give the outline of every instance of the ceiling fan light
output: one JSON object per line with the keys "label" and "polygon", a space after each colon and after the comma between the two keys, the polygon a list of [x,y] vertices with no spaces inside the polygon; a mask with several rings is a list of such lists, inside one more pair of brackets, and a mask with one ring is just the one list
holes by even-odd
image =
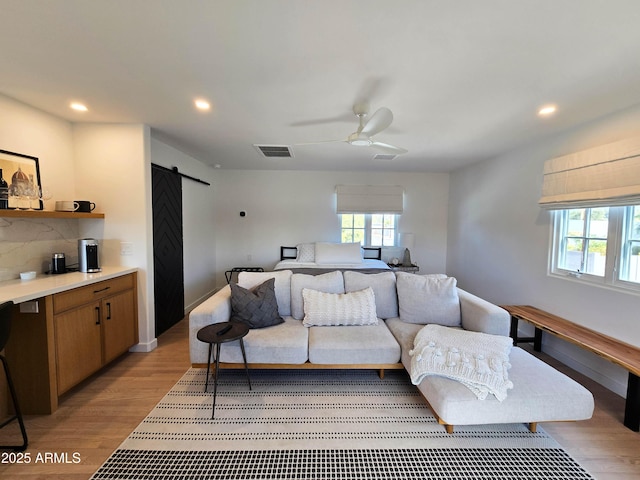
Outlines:
{"label": "ceiling fan light", "polygon": [[350,144],[356,146],[369,146],[371,145],[371,141],[367,139],[355,139],[350,142]]}

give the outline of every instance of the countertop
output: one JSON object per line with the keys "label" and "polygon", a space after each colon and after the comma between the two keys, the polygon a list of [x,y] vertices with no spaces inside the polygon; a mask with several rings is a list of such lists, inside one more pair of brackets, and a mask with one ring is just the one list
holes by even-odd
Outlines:
{"label": "countertop", "polygon": [[35,279],[29,280],[23,280],[19,279],[4,281],[0,282],[0,303],[11,301],[18,303],[33,300],[49,295],[124,275],[138,271],[137,267],[102,267],[102,272],[90,273],[71,272],[63,274],[54,275],[48,274],[38,274]]}

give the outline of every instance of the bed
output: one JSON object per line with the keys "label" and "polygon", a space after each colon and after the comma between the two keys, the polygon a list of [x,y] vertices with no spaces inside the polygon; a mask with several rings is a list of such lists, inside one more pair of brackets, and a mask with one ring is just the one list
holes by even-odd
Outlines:
{"label": "bed", "polygon": [[381,247],[361,247],[359,243],[334,243],[317,242],[299,244],[293,247],[280,246],[280,261],[275,265],[274,270],[291,270],[295,273],[302,273],[315,275],[337,270],[343,271],[348,270],[354,270],[364,273],[377,273],[391,269],[381,258]]}

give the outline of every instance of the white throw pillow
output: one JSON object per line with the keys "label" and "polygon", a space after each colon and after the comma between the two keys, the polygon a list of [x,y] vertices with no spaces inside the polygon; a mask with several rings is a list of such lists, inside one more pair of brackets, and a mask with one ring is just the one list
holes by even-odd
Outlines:
{"label": "white throw pillow", "polygon": [[238,272],[238,278],[237,285],[246,289],[251,290],[256,286],[271,278],[275,278],[275,293],[278,306],[278,313],[282,316],[291,316],[291,277],[293,272],[290,270],[280,270],[282,271],[262,272]]}
{"label": "white throw pillow", "polygon": [[306,288],[302,290],[304,302],[304,313],[303,326],[332,326],[377,325],[378,321],[376,314],[375,298],[373,288],[369,287],[363,290],[349,293],[337,294],[322,292]]}
{"label": "white throw pillow", "polygon": [[353,271],[346,271],[343,273],[345,288],[345,292],[352,292],[361,290],[367,287],[372,287],[375,297],[377,317],[383,319],[394,318],[398,317],[398,304],[396,288],[396,277],[393,271],[374,274],[365,274]]}
{"label": "white throw pillow", "polygon": [[363,262],[362,253],[360,243],[319,243],[321,242],[315,244],[315,262],[319,264],[355,264]]}
{"label": "white throw pillow", "polygon": [[297,256],[296,260],[299,262],[303,262],[307,263],[311,262],[315,262],[315,243],[303,243],[297,245]]}
{"label": "white throw pillow", "polygon": [[408,323],[421,324],[436,324],[446,326],[461,326],[460,304],[457,289],[457,281],[454,277],[441,278],[411,274],[404,272],[397,272],[396,277],[400,319]]}
{"label": "white throw pillow", "polygon": [[291,275],[291,316],[298,320],[302,320],[304,316],[304,305],[302,293],[303,288],[308,288],[329,293],[344,293],[344,285],[342,272],[338,271],[334,271],[323,274],[317,275],[298,274],[298,273]]}

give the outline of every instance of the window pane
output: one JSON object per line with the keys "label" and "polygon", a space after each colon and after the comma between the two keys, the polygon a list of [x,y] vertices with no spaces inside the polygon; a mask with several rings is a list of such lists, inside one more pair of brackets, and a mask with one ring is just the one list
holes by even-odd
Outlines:
{"label": "window pane", "polygon": [[363,229],[357,229],[359,230],[354,230],[353,234],[353,238],[351,241],[355,243],[359,243],[364,246],[365,240],[365,230]]}
{"label": "window pane", "polygon": [[372,214],[371,219],[372,217],[372,228],[382,228],[383,226],[383,221],[384,215],[380,214]]}
{"label": "window pane", "polygon": [[395,246],[395,238],[394,231],[392,230],[385,230],[384,233],[382,246]]}
{"label": "window pane", "polygon": [[352,228],[353,226],[353,214],[343,214],[341,215],[342,221],[342,228]]}
{"label": "window pane", "polygon": [[623,242],[624,247],[622,251],[620,279],[636,283],[640,283],[640,206],[625,207],[624,218],[625,228]]}
{"label": "window pane", "polygon": [[594,238],[601,238],[606,239],[608,234],[608,226],[609,208],[595,208],[590,210],[589,226],[589,237]]}
{"label": "window pane", "polygon": [[384,228],[391,229],[395,228],[395,215],[384,215]]}
{"label": "window pane", "polygon": [[566,239],[566,245],[563,257],[563,261],[560,267],[567,270],[576,271],[582,270],[583,249],[584,243],[582,239]]}
{"label": "window pane", "polygon": [[372,229],[371,234],[371,245],[374,246],[382,246],[383,230],[378,228],[379,229]]}
{"label": "window pane", "polygon": [[342,230],[341,241],[343,243],[352,243],[353,241],[353,230],[349,229],[344,229]]}
{"label": "window pane", "polygon": [[354,228],[358,228],[363,229],[365,228],[365,214],[354,214],[353,217],[353,224]]}
{"label": "window pane", "polygon": [[605,272],[606,252],[607,242],[603,240],[588,240],[588,253],[586,259],[585,272],[593,275],[604,276]]}

